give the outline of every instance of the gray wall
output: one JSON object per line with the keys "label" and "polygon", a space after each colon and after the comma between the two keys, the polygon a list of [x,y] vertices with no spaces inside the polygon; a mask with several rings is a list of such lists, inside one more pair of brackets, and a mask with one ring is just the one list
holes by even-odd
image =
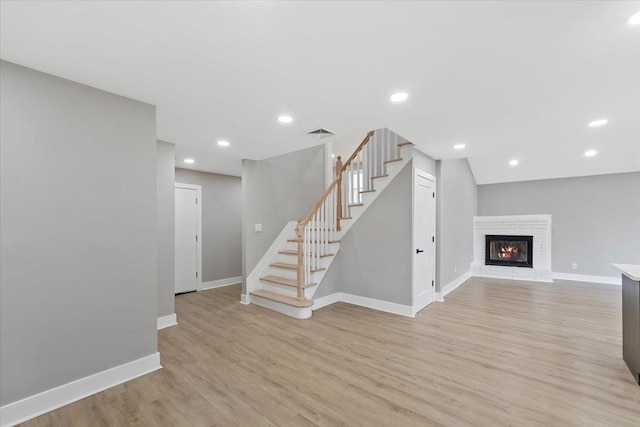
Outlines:
{"label": "gray wall", "polygon": [[[620,273],[609,264],[613,262],[640,264],[640,172],[630,173],[486,185],[479,185],[479,215],[552,214],[552,267],[554,272],[618,277]],[[572,270],[570,263],[578,263],[578,270]]]}
{"label": "gray wall", "polygon": [[175,285],[175,194],[174,190],[175,174],[175,146],[169,142],[157,141],[157,207],[158,241],[157,292],[158,318],[175,313],[174,303]]}
{"label": "gray wall", "polygon": [[[243,277],[247,277],[282,230],[286,223],[306,216],[325,190],[324,178],[325,172],[324,146],[320,145],[303,150],[259,161],[243,160],[243,172],[242,176],[243,194]],[[257,222],[263,225],[263,232],[255,232],[254,226]]]}
{"label": "gray wall", "polygon": [[451,160],[438,160],[437,165],[437,194],[436,205],[437,213],[436,264],[436,291],[441,291],[442,287],[469,271],[474,256],[473,233],[473,217],[477,215],[478,197],[478,192],[476,183],[467,158]]}
{"label": "gray wall", "polygon": [[241,181],[239,177],[176,168],[175,173],[175,182],[202,186],[202,242],[203,282],[207,282],[241,276],[242,272],[241,258],[242,232],[242,202]]}
{"label": "gray wall", "polygon": [[409,162],[403,169],[361,216],[341,241],[340,251],[327,272],[314,297],[318,298],[337,292],[342,292],[407,305],[412,305],[412,162]]}
{"label": "gray wall", "polygon": [[156,158],[155,107],[2,61],[0,65],[0,296],[0,404],[6,404],[157,352],[156,313],[157,235],[156,212]]}
{"label": "gray wall", "polygon": [[436,160],[416,149],[412,148],[411,152],[413,167],[414,167],[430,174],[436,177]]}

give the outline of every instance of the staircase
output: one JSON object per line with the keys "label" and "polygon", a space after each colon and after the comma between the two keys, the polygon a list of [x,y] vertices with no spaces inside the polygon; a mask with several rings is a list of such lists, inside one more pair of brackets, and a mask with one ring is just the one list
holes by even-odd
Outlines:
{"label": "staircase", "polygon": [[408,150],[413,144],[404,140],[386,128],[369,132],[351,156],[343,163],[341,157],[337,158],[335,169],[336,177],[304,219],[289,222],[252,272],[247,278],[247,291],[253,303],[302,320],[312,316],[313,296],[328,269],[340,250],[340,240],[363,213],[409,161],[412,153]]}

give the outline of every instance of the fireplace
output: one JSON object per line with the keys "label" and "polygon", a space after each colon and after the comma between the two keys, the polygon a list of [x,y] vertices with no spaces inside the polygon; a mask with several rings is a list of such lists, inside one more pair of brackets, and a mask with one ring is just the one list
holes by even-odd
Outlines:
{"label": "fireplace", "polygon": [[491,265],[517,267],[533,268],[533,236],[497,235],[485,235],[485,265]]}

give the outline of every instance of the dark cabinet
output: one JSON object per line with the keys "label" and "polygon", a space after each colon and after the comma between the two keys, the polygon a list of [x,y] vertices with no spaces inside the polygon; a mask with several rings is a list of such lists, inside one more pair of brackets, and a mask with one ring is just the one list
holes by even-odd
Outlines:
{"label": "dark cabinet", "polygon": [[635,381],[640,385],[640,281],[634,280],[624,274],[622,276],[622,306],[623,328],[623,358],[634,377]]}

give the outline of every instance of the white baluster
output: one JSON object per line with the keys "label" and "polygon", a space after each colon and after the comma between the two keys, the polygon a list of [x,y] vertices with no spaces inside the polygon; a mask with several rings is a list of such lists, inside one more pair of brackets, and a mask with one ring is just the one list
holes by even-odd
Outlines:
{"label": "white baluster", "polygon": [[317,252],[316,247],[318,236],[317,237],[318,231],[317,212],[313,216],[314,227],[313,230],[313,235],[311,251],[311,255],[313,260],[312,265],[312,269],[315,269],[317,260],[316,258]]}

